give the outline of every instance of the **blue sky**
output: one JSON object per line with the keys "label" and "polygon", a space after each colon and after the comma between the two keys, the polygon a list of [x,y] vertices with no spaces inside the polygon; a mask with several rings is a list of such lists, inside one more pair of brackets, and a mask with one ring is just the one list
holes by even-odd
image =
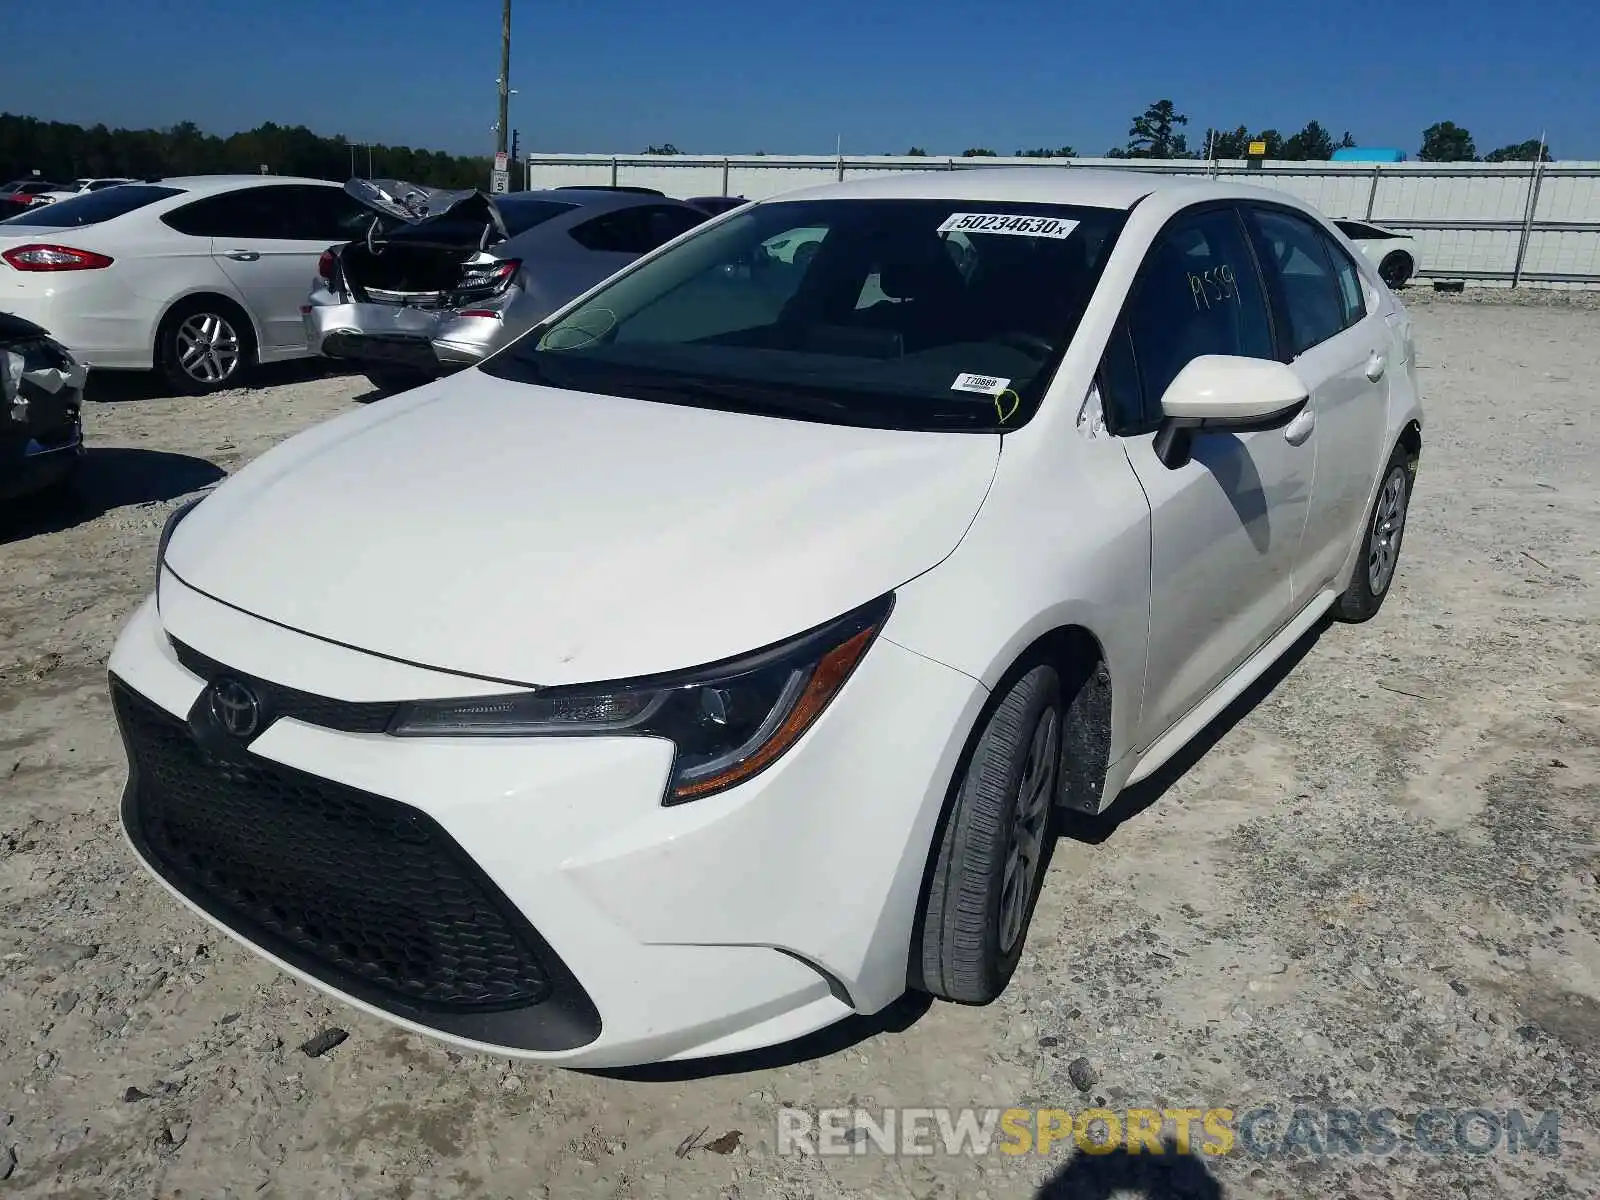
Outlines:
{"label": "blue sky", "polygon": [[[1192,142],[1211,124],[1295,130],[1312,118],[1367,145],[1398,145],[1414,155],[1424,126],[1448,118],[1471,129],[1480,153],[1546,130],[1560,157],[1600,159],[1600,5],[1590,0],[1341,0],[1337,3],[1211,1],[1205,4],[1097,3],[810,0],[808,4],[547,0],[515,0],[512,115],[527,150],[635,153],[664,140],[698,153],[832,153],[839,135],[848,154],[899,152],[914,144],[938,153],[1068,144],[1093,155],[1125,140],[1129,117],[1152,100],[1170,96],[1189,117]],[[267,4],[165,0],[2,0],[8,60],[0,79],[0,109],[86,124],[160,127],[186,118],[220,134],[272,120],[365,140],[484,154],[492,150],[501,0],[352,0]]]}

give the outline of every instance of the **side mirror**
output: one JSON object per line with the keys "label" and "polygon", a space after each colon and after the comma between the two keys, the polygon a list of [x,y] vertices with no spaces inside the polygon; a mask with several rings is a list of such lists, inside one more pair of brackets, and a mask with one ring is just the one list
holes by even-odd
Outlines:
{"label": "side mirror", "polygon": [[1203,355],[1191,360],[1170,383],[1161,400],[1163,418],[1154,439],[1154,449],[1161,462],[1172,470],[1189,462],[1193,436],[1198,432],[1252,432],[1286,427],[1309,403],[1309,390],[1292,368],[1280,362],[1239,356]]}

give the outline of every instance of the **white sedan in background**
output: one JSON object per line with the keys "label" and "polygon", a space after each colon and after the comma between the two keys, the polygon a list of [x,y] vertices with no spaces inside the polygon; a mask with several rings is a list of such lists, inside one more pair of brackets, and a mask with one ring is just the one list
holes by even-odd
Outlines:
{"label": "white sedan in background", "polygon": [[75,179],[70,186],[64,189],[42,193],[40,199],[52,203],[86,193],[137,181],[127,177],[100,177]]}
{"label": "white sedan in background", "polygon": [[1419,270],[1421,260],[1415,239],[1410,235],[1364,221],[1343,219],[1332,222],[1376,266],[1382,281],[1392,289],[1402,289]]}
{"label": "white sedan in background", "polygon": [[251,365],[310,355],[301,309],[322,253],[334,243],[348,240],[370,223],[370,215],[336,184],[323,180],[249,175],[178,178],[125,184],[79,194],[0,222],[0,308],[43,326],[93,370],[160,369],[176,389],[199,394],[238,384]]}
{"label": "white sedan in background", "polygon": [[[132,848],[177,899],[294,975],[408,1029],[497,1055],[597,1067],[748,1051],[884,1008],[909,988],[969,1004],[995,1000],[1020,963],[1056,810],[1098,812],[1165,763],[1322,618],[1371,619],[1392,587],[1423,431],[1409,318],[1395,297],[1316,212],[1276,190],[1126,172],[997,169],[864,178],[748,205],[688,232],[582,295],[481,365],[291,437],[172,518],[160,537],[157,590],[125,627],[110,661],[112,699],[131,765],[121,815]],[[802,231],[825,231],[808,262],[779,261],[760,249]]]}

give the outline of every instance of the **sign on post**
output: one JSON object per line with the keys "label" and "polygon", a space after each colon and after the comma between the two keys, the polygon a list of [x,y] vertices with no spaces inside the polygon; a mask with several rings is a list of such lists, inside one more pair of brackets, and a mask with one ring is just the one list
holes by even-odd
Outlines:
{"label": "sign on post", "polygon": [[504,169],[496,169],[491,176],[491,194],[505,194],[509,192],[509,172]]}
{"label": "sign on post", "polygon": [[508,170],[508,154],[505,152],[497,152],[495,156],[494,165],[495,172],[504,172]]}

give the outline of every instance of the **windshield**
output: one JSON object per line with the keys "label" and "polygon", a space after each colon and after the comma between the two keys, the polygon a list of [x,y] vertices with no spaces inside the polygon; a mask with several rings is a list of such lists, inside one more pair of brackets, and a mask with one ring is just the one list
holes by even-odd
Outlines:
{"label": "windshield", "polygon": [[0,223],[8,227],[23,226],[74,228],[95,224],[120,216],[165,198],[182,194],[180,189],[149,185],[127,184],[75,195],[29,211]]}
{"label": "windshield", "polygon": [[536,327],[481,368],[501,378],[597,393],[882,428],[1013,430],[1031,417],[1077,327],[1126,213],[1120,210],[1013,202],[882,199],[778,202],[754,205],[618,277],[568,314]]}

